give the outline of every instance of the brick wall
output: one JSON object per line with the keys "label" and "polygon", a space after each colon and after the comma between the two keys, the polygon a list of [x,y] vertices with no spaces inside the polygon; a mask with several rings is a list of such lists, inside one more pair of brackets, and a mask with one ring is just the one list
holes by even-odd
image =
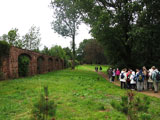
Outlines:
{"label": "brick wall", "polygon": [[[51,71],[63,69],[64,67],[64,61],[62,59],[46,55],[31,51],[18,48],[14,47],[11,47],[10,50],[9,56],[2,59],[2,70],[1,70],[3,74],[3,78],[1,77],[0,79],[18,78],[19,77],[18,72],[18,57],[22,55],[28,56],[30,58],[29,69],[29,76],[35,75],[37,74],[46,73]],[[38,62],[38,59],[41,59],[41,62]]]}

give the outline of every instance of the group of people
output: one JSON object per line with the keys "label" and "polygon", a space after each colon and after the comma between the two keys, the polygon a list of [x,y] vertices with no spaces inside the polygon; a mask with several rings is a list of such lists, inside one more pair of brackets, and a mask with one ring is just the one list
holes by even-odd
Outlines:
{"label": "group of people", "polygon": [[99,69],[101,72],[102,71],[102,67],[101,66],[98,68],[96,65],[95,70],[97,73]]}
{"label": "group of people", "polygon": [[145,90],[145,91],[150,89],[154,90],[155,93],[158,93],[159,88],[158,84],[160,81],[160,73],[156,67],[154,66],[151,67],[151,69],[147,70],[145,66],[141,69],[142,70],[136,69],[136,71],[135,71],[131,69],[127,69],[125,68],[120,71],[117,67],[117,70],[111,68],[108,70],[108,74],[110,81],[110,82],[114,82],[115,80],[115,78],[121,82],[121,89],[133,89],[139,91]]}

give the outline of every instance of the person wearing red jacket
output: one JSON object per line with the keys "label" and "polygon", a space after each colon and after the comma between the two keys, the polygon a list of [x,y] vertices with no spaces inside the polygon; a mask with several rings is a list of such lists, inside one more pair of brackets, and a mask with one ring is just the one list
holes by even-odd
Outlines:
{"label": "person wearing red jacket", "polygon": [[127,73],[127,82],[126,80],[127,84],[127,88],[130,89],[131,87],[130,83],[131,79],[130,81],[130,75],[132,74],[132,70],[130,68]]}
{"label": "person wearing red jacket", "polygon": [[116,74],[116,79],[119,80],[120,72],[120,71],[117,67]]}

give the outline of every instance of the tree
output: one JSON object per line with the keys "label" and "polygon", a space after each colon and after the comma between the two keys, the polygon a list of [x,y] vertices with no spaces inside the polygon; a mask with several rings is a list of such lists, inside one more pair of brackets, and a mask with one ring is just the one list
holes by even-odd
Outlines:
{"label": "tree", "polygon": [[58,57],[62,59],[65,59],[66,58],[66,54],[64,50],[63,50],[61,46],[55,45],[56,46],[52,46],[49,50],[49,48],[45,46],[43,50],[42,49],[42,53],[52,56]]}
{"label": "tree", "polygon": [[84,58],[85,54],[84,53],[84,49],[86,45],[86,44],[90,41],[86,39],[82,41],[79,45],[79,47],[76,52],[77,52],[77,60],[79,60],[82,64],[84,62]]}
{"label": "tree", "polygon": [[70,48],[68,47],[62,49],[65,51],[67,59],[70,60],[72,59],[72,52]]}
{"label": "tree", "polygon": [[[125,67],[125,66],[130,67],[134,67],[134,62],[132,58],[132,48],[134,47],[132,43],[132,40],[129,35],[132,29],[132,26],[136,23],[137,17],[136,19],[136,14],[140,11],[141,7],[139,1],[140,0],[119,0],[115,1],[111,0],[95,0],[97,1],[91,0],[85,0],[85,4],[79,4],[82,5],[82,12],[84,12],[83,16],[85,21],[90,24],[91,28],[91,32],[94,38],[98,40],[104,45],[108,60],[109,60],[110,64],[117,64],[118,66]],[[84,7],[85,5],[87,3],[88,7]]]}
{"label": "tree", "polygon": [[158,0],[146,1],[148,0],[142,0],[142,11],[138,14],[138,18],[137,23],[133,28],[132,32],[130,32],[130,37],[131,35],[134,42],[133,43],[134,47],[135,46],[133,50],[134,52],[134,57],[135,59],[138,57],[135,64],[136,64],[139,66],[146,65],[148,68],[154,65],[158,67],[160,66],[160,58],[159,60],[160,53],[159,43],[160,45],[160,35],[159,37],[160,31],[159,32],[160,26],[160,1]]}
{"label": "tree", "polygon": [[72,38],[72,42],[73,56],[73,64],[72,69],[76,68],[75,67],[75,38],[79,24],[80,24],[80,17],[78,9],[78,4],[76,4],[77,0],[53,0],[55,1],[51,1],[51,6],[54,10],[55,20],[53,20],[52,24],[53,28],[55,31],[56,32],[61,35],[65,37],[69,37]]}
{"label": "tree", "polygon": [[6,34],[2,34],[4,35],[0,36],[0,41],[4,41],[8,42],[8,35]]}
{"label": "tree", "polygon": [[43,54],[50,55],[49,48],[46,46],[45,45],[42,51],[41,51]]}
{"label": "tree", "polygon": [[82,42],[81,42],[79,47],[77,51],[78,51],[77,54],[78,54],[77,56],[81,62],[83,62],[91,64],[106,64],[106,56],[104,55],[104,51],[103,47],[97,40],[93,39],[86,40],[86,39]]}
{"label": "tree", "polygon": [[83,20],[90,25],[92,34],[94,38],[95,38],[102,43],[104,47],[107,54],[107,59],[109,62],[111,64],[121,68],[124,67],[130,67],[135,68],[144,66],[151,67],[154,63],[156,66],[160,66],[159,56],[160,50],[158,46],[160,43],[159,31],[160,25],[160,0],[154,0],[150,1],[146,0],[85,0],[79,3],[81,10],[82,15],[84,19]]}
{"label": "tree", "polygon": [[8,33],[9,34],[3,34],[0,38],[1,41],[5,41],[10,45],[15,46],[21,48],[22,48],[22,42],[19,35],[18,30],[16,27],[15,29],[11,29]]}
{"label": "tree", "polygon": [[41,39],[40,35],[40,31],[39,33],[40,29],[33,25],[34,26],[30,26],[32,27],[30,28],[28,33],[27,33],[22,37],[23,41],[22,39],[23,43],[23,48],[26,49],[31,50],[35,50],[39,48]]}

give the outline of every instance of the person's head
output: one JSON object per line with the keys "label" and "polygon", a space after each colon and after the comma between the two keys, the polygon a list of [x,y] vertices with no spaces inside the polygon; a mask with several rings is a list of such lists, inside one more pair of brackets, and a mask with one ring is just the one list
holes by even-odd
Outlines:
{"label": "person's head", "polygon": [[154,66],[153,65],[151,69],[155,70],[157,68]]}
{"label": "person's head", "polygon": [[139,72],[139,69],[136,69],[136,72]]}
{"label": "person's head", "polygon": [[119,70],[119,68],[116,69]]}
{"label": "person's head", "polygon": [[136,72],[132,71],[132,75],[135,75],[135,73]]}
{"label": "person's head", "polygon": [[142,67],[143,70],[147,70],[145,66]]}

